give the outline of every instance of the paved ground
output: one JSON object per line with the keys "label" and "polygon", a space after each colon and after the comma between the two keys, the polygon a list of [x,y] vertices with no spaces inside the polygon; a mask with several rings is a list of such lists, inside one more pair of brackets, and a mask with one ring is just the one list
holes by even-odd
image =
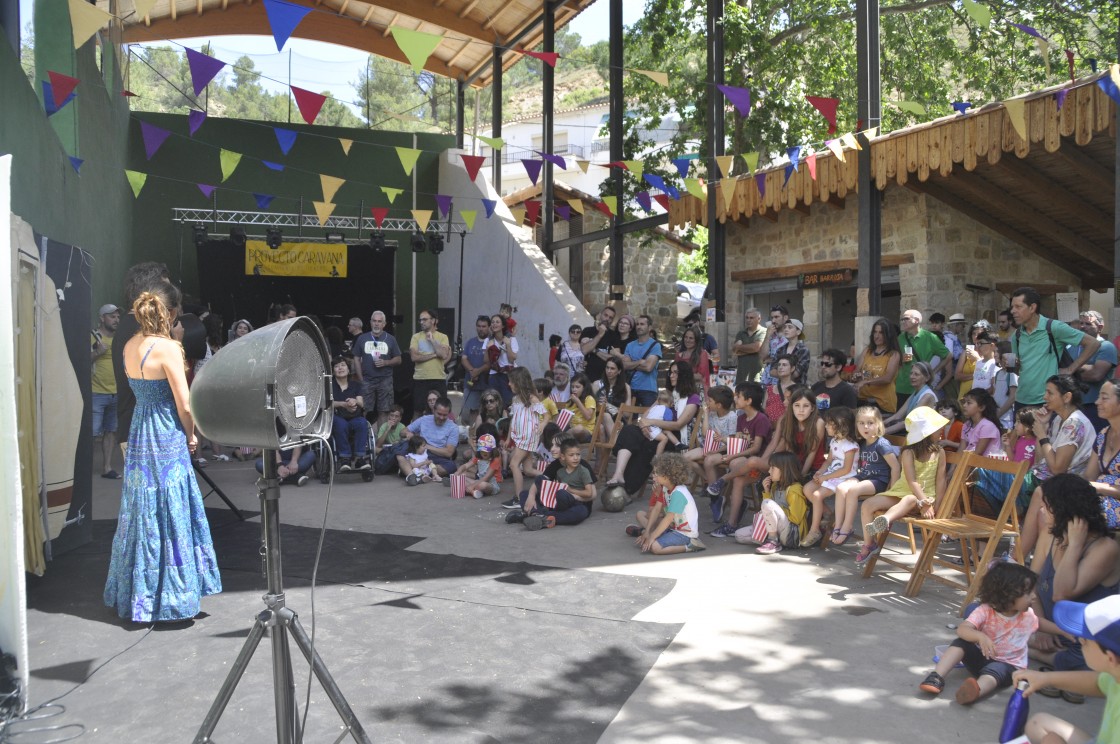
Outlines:
{"label": "paved ground", "polygon": [[[622,531],[636,506],[619,515],[596,511],[584,525],[532,533],[500,521],[499,499],[453,501],[440,485],[407,488],[396,477],[380,477],[368,485],[351,476],[337,482],[329,502],[328,529],[314,598],[316,645],[372,739],[411,742],[895,742],[995,741],[1007,693],[967,709],[951,701],[959,676],[949,677],[949,693],[934,701],[916,689],[936,645],[953,638],[958,593],[929,584],[915,600],[901,596],[903,573],[862,579],[851,564],[854,549],[795,551],[765,558],[725,540],[705,537],[709,551],[665,558],[639,554]],[[60,722],[85,726],[84,741],[190,741],[245,638],[264,588],[259,555],[259,504],[249,463],[213,463],[207,471],[250,519],[242,524],[214,495],[206,499],[226,591],[203,602],[204,616],[187,627],[151,630],[121,622],[100,602],[119,499],[119,484],[95,478],[95,542],[54,561],[43,578],[29,578],[33,705],[66,692]],[[304,488],[285,487],[280,505],[287,600],[312,630],[311,568],[328,489],[314,481]],[[214,735],[217,742],[275,741],[269,647],[262,644]],[[317,683],[312,685],[306,742],[333,742],[339,721]],[[1034,710],[1050,710],[1094,730],[1103,708],[1098,700],[1081,706],[1035,697]],[[307,667],[297,659],[296,683],[301,704],[307,689]]]}

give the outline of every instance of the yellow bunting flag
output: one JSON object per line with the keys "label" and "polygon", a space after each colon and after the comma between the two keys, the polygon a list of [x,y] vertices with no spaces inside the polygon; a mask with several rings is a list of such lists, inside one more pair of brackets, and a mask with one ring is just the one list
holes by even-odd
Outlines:
{"label": "yellow bunting flag", "polygon": [[155,5],[156,0],[134,0],[134,5],[138,17],[142,19],[148,17]]}
{"label": "yellow bunting flag", "polygon": [[324,174],[320,174],[321,184],[324,202],[331,202],[339,189],[345,182],[345,179],[329,176]]}
{"label": "yellow bunting flag", "polygon": [[326,226],[326,224],[335,209],[336,205],[334,203],[328,202],[313,201],[314,208],[318,217],[321,226]]}
{"label": "yellow bunting flag", "polygon": [[419,149],[396,147],[396,151],[406,175],[410,175],[414,167],[421,152]]}
{"label": "yellow bunting flag", "polygon": [[715,156],[719,168],[721,177],[726,178],[730,176],[734,160],[734,155]]}
{"label": "yellow bunting flag", "polygon": [[966,12],[977,25],[985,27],[989,25],[991,18],[991,12],[987,7],[973,0],[963,0],[963,6]]}
{"label": "yellow bunting flag", "polygon": [[854,134],[849,133],[842,136],[840,139],[841,144],[847,147],[858,150],[862,150],[862,147],[859,143]]}
{"label": "yellow bunting flag", "polygon": [[139,196],[139,194],[146,182],[147,174],[130,170],[124,170],[134,194],[134,198]]}
{"label": "yellow bunting flag", "polygon": [[745,153],[743,156],[749,171],[752,176],[755,174],[755,171],[758,167],[760,153],[756,152],[749,153]]}
{"label": "yellow bunting flag", "polygon": [[658,84],[665,87],[669,86],[669,79],[667,73],[658,71],[634,69],[629,69],[628,72],[644,75]]}
{"label": "yellow bunting flag", "polygon": [[912,101],[898,101],[894,103],[901,111],[919,116],[924,116],[927,114],[927,110],[925,106],[919,103]]}
{"label": "yellow bunting flag", "polygon": [[842,143],[836,139],[828,139],[825,143],[828,148],[841,163],[845,162],[845,158]]}
{"label": "yellow bunting flag", "polygon": [[1038,49],[1038,50],[1043,59],[1047,76],[1051,75],[1051,66],[1048,54],[1050,44],[1047,40],[1040,38],[1035,39]]}
{"label": "yellow bunting flag", "polygon": [[390,32],[398,46],[410,62],[414,72],[421,73],[427,60],[439,45],[443,38],[439,35],[433,34],[397,27],[391,27]]}
{"label": "yellow bunting flag", "polygon": [[732,202],[734,198],[736,187],[736,179],[726,177],[721,180],[721,190],[726,210],[730,210]]}
{"label": "yellow bunting flag", "polygon": [[355,140],[344,138],[339,138],[339,141],[343,149],[345,154],[348,156],[352,145]]}
{"label": "yellow bunting flag", "polygon": [[687,191],[695,197],[702,200],[706,200],[707,196],[706,190],[703,185],[702,180],[698,178],[685,178],[684,181]]}
{"label": "yellow bunting flag", "polygon": [[505,144],[503,138],[487,137],[479,135],[477,139],[483,142],[495,150],[501,150]]}
{"label": "yellow bunting flag", "polygon": [[1115,63],[1110,66],[1110,77],[1114,84],[1120,87],[1120,64],[1115,64]]}
{"label": "yellow bunting flag", "polygon": [[432,210],[411,210],[411,212],[420,232],[425,232],[432,215]]}
{"label": "yellow bunting flag", "polygon": [[460,215],[466,225],[468,230],[472,230],[477,216],[477,210],[460,210]]}
{"label": "yellow bunting flag", "polygon": [[602,201],[606,206],[612,215],[617,216],[618,212],[617,204],[618,202],[618,196],[606,196],[602,197]]}
{"label": "yellow bunting flag", "polygon": [[112,17],[110,13],[100,9],[84,0],[69,0],[69,7],[72,29],[74,48],[79,48],[95,34],[98,30],[107,25]]}
{"label": "yellow bunting flag", "polygon": [[586,174],[590,161],[582,159],[576,159],[576,164],[583,173]]}
{"label": "yellow bunting flag", "polygon": [[220,162],[222,174],[222,182],[226,181],[230,177],[237,167],[242,157],[241,153],[220,149]]}
{"label": "yellow bunting flag", "polygon": [[1012,125],[1020,139],[1026,140],[1027,136],[1025,113],[1025,102],[1021,99],[1012,99],[1003,101]]}
{"label": "yellow bunting flag", "polygon": [[380,188],[387,197],[389,201],[390,205],[392,205],[397,197],[402,193],[403,193],[403,189],[393,188],[384,186]]}
{"label": "yellow bunting flag", "polygon": [[514,225],[521,226],[524,220],[526,209],[523,207],[515,207],[510,209],[513,219]]}
{"label": "yellow bunting flag", "polygon": [[640,181],[641,179],[644,168],[644,162],[640,160],[624,160],[623,162],[630,174]]}
{"label": "yellow bunting flag", "polygon": [[875,126],[861,131],[860,133],[869,141],[878,135],[879,131],[879,127]]}
{"label": "yellow bunting flag", "polygon": [[574,211],[580,214],[584,214],[584,205],[581,199],[570,199],[566,201],[571,207]]}

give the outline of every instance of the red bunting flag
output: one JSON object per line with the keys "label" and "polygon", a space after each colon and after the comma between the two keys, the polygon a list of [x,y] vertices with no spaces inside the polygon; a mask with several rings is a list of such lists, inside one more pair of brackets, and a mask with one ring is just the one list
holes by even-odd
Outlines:
{"label": "red bunting flag", "polygon": [[837,127],[836,122],[839,99],[837,98],[810,96],[806,96],[806,100],[828,121],[829,125],[828,134],[834,134]]}
{"label": "red bunting flag", "polygon": [[326,96],[294,86],[290,86],[291,91],[294,96],[301,115],[308,124],[313,124],[326,100]]}
{"label": "red bunting flag", "polygon": [[390,209],[386,207],[370,207],[371,213],[375,221],[375,226],[380,229]]}
{"label": "red bunting flag", "polygon": [[485,160],[485,156],[480,156],[461,154],[461,157],[468,175],[471,181],[475,181],[482,166]]}
{"label": "red bunting flag", "polygon": [[48,71],[55,107],[59,109],[72,92],[80,80],[76,78],[52,71]]}
{"label": "red bunting flag", "polygon": [[129,90],[126,89],[121,91],[121,95],[124,97],[138,97],[138,95]]}
{"label": "red bunting flag", "polygon": [[527,215],[531,226],[536,224],[541,208],[541,202],[537,200],[526,200],[525,205]]}
{"label": "red bunting flag", "polygon": [[1066,49],[1065,52],[1068,64],[1071,81],[1075,81],[1075,56],[1073,50]]}
{"label": "red bunting flag", "polygon": [[615,167],[624,170],[629,171],[627,164],[623,161],[612,161],[607,163],[605,167]]}
{"label": "red bunting flag", "polygon": [[653,194],[653,199],[659,204],[667,211],[669,210],[669,196],[666,194]]}
{"label": "red bunting flag", "polygon": [[605,202],[600,201],[595,203],[595,208],[603,213],[609,217],[614,217],[613,213]]}
{"label": "red bunting flag", "polygon": [[817,178],[817,157],[816,153],[812,153],[804,159],[808,167],[811,179],[816,180]]}
{"label": "red bunting flag", "polygon": [[558,53],[552,52],[538,52],[526,50],[521,50],[521,53],[533,57],[546,63],[551,67],[555,68],[556,63],[560,56]]}

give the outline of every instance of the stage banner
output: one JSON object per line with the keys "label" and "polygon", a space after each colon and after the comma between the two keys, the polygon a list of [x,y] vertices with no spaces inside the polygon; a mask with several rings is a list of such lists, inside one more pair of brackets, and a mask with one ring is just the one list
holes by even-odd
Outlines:
{"label": "stage banner", "polygon": [[248,240],[245,249],[245,275],[261,276],[346,278],[348,247],[345,243],[284,243],[277,249],[271,249],[264,241]]}

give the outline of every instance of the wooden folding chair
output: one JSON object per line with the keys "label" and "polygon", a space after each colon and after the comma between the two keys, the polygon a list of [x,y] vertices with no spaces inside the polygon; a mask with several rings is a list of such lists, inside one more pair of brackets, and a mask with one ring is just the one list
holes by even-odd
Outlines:
{"label": "wooden folding chair", "polygon": [[597,406],[591,430],[592,436],[588,442],[583,442],[580,445],[585,463],[590,463],[591,458],[595,451],[595,444],[598,437],[603,410]]}
{"label": "wooden folding chair", "polygon": [[[966,593],[958,614],[963,615],[964,609],[978,594],[981,581],[997,549],[999,541],[1005,533],[1017,539],[1020,527],[1015,503],[1029,466],[1027,462],[1015,462],[984,457],[967,451],[953,476],[950,490],[933,519],[914,521],[923,532],[924,544],[905,591],[906,596],[916,596],[927,577],[964,589]],[[976,467],[1012,475],[1013,479],[996,519],[979,516],[971,511],[968,477]],[[940,558],[937,554],[942,534],[961,543],[962,565]],[[964,582],[934,573],[934,565],[959,571],[965,575]],[[1015,540],[1013,558],[1022,563],[1022,546]],[[986,545],[978,557],[977,543],[986,540]],[[953,516],[958,507],[961,512],[958,516]]]}
{"label": "wooden folding chair", "polygon": [[617,440],[618,435],[622,427],[638,416],[646,412],[646,407],[625,404],[620,406],[608,441],[600,441],[593,444],[592,451],[605,450],[600,458],[596,476],[600,481],[605,477],[611,455]]}

